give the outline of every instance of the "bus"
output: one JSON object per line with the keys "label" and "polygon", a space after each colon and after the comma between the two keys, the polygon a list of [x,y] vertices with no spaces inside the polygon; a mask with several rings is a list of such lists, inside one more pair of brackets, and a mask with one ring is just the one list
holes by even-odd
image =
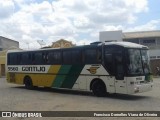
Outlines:
{"label": "bus", "polygon": [[103,43],[99,42],[96,42],[89,45],[70,47],[72,48],[59,48],[57,49],[53,48],[49,48],[34,50],[16,50],[8,51],[7,56],[6,63],[7,81],[10,83],[20,84],[25,86],[28,89],[32,89],[35,87],[43,87],[58,88],[78,90],[87,91],[91,91],[96,96],[101,96],[108,95],[105,93],[110,93],[133,94],[152,90],[153,84],[152,76],[151,75],[148,47],[138,44],[127,42],[107,42]]}

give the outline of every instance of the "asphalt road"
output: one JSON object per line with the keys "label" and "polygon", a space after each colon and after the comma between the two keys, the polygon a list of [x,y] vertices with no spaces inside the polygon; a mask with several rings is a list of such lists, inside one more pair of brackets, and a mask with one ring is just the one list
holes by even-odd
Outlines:
{"label": "asphalt road", "polygon": [[[50,89],[38,88],[34,90],[26,90],[23,86],[11,84],[6,82],[5,78],[0,78],[0,111],[160,111],[160,78],[154,78],[154,86],[153,90],[149,92],[141,93],[135,95],[131,95],[113,94],[106,97],[97,97],[92,95],[92,93],[75,91],[64,90]],[[97,118],[80,118],[55,118],[58,119],[65,119],[70,120],[76,119],[80,120],[89,119],[94,119],[96,120]],[[134,119],[138,120],[141,119],[146,119],[150,120],[151,118],[142,118],[136,117],[137,118],[131,117],[133,118],[117,118],[120,119],[125,119],[123,120]],[[20,119],[32,119],[30,118],[17,118]],[[98,119],[107,119],[103,117],[102,118],[98,118]],[[116,118],[106,118],[109,119],[118,119]],[[153,119],[159,119],[157,118],[152,118]],[[0,120],[2,119],[1,117]],[[40,118],[43,119],[45,118]],[[54,118],[49,118],[52,119]]]}

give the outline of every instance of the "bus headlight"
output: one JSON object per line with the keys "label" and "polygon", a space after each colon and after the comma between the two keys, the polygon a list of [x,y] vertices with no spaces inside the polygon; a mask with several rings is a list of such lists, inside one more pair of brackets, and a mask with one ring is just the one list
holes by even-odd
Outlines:
{"label": "bus headlight", "polygon": [[135,87],[134,90],[135,93],[139,92],[139,88],[137,87]]}

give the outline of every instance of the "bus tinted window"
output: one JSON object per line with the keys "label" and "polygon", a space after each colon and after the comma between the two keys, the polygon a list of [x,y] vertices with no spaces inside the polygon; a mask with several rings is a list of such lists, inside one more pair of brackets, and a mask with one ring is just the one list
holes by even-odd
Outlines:
{"label": "bus tinted window", "polygon": [[42,52],[38,52],[34,53],[33,65],[34,64],[38,64],[36,65],[44,64],[44,60]]}
{"label": "bus tinted window", "polygon": [[120,51],[116,51],[118,52],[114,54],[114,59],[115,61],[114,65],[115,63],[115,76],[117,80],[123,80],[124,78],[124,70],[123,57],[123,51],[119,50]]}
{"label": "bus tinted window", "polygon": [[113,58],[114,48],[110,47],[106,47],[108,48],[105,48],[104,60],[105,66],[108,72],[112,75],[114,75],[114,65],[113,61],[114,63]]}
{"label": "bus tinted window", "polygon": [[66,64],[71,64],[72,63],[71,58],[71,51],[63,51],[63,63]]}
{"label": "bus tinted window", "polygon": [[113,65],[112,60],[113,62],[112,54],[106,53],[105,56],[105,65],[107,69],[108,72],[112,75],[113,75]]}
{"label": "bus tinted window", "polygon": [[10,65],[11,64],[10,55],[8,53],[7,57],[8,59],[7,60],[7,64]]}
{"label": "bus tinted window", "polygon": [[51,64],[61,64],[61,52],[59,51],[53,51],[55,52],[52,51],[48,53],[48,63]]}
{"label": "bus tinted window", "polygon": [[81,59],[82,61],[81,55],[81,51],[79,50],[75,50],[73,51],[72,52],[72,64],[81,64]]}
{"label": "bus tinted window", "polygon": [[121,47],[117,46],[107,46],[105,49],[104,56],[104,60],[105,66],[107,70],[110,74],[111,75],[115,75],[119,77],[119,78],[123,78],[120,76],[123,76],[124,72],[123,59],[123,49]]}
{"label": "bus tinted window", "polygon": [[19,60],[21,65],[24,65],[31,64],[31,55],[28,53],[22,53],[24,54],[19,54]]}
{"label": "bus tinted window", "polygon": [[11,65],[16,65],[17,63],[17,54],[13,53],[14,54],[10,53],[12,54],[8,54],[8,58],[9,56],[8,60],[8,64]]}
{"label": "bus tinted window", "polygon": [[92,64],[97,63],[97,53],[96,49],[86,49],[85,52],[84,56],[85,54],[85,63],[88,64]]}

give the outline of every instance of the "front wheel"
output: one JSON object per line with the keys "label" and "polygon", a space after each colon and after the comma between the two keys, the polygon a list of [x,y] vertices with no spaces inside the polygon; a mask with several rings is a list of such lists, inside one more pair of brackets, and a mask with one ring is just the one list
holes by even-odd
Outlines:
{"label": "front wheel", "polygon": [[93,94],[99,97],[102,97],[106,95],[106,88],[104,83],[100,81],[96,81],[92,84],[92,88]]}

